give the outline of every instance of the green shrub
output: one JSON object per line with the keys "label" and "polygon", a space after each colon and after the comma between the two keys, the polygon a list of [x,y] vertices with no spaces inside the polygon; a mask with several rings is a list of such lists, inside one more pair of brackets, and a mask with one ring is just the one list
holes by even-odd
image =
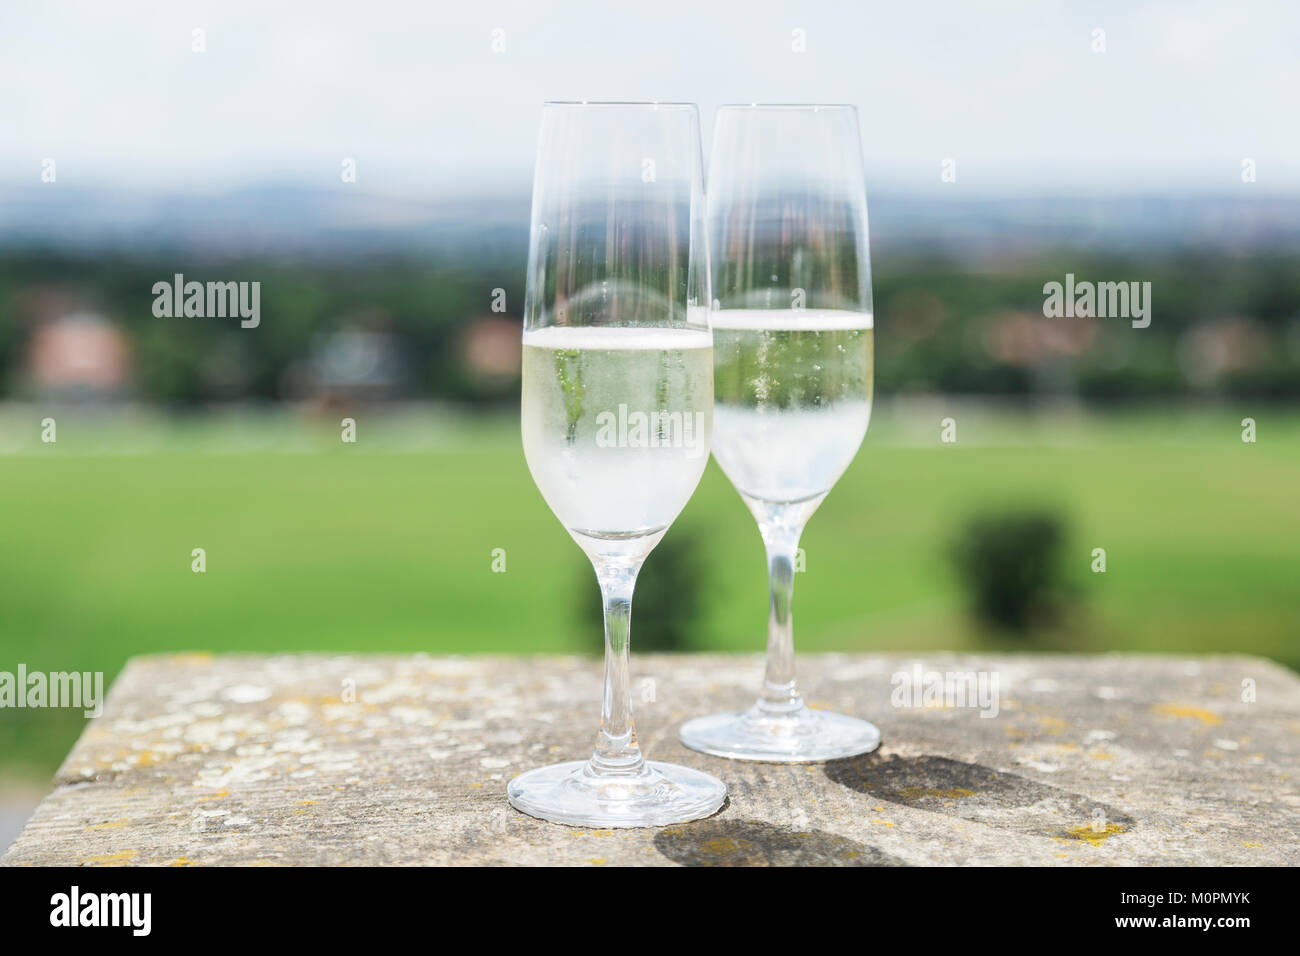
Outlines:
{"label": "green shrub", "polygon": [[1058,622],[1068,591],[1062,555],[1067,537],[1064,519],[1053,511],[1021,507],[986,511],[968,516],[952,547],[952,556],[975,620],[985,628],[1022,635]]}

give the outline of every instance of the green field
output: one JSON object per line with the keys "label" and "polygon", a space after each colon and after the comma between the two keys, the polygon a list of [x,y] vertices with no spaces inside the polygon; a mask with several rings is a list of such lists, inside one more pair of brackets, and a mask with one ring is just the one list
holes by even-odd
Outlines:
{"label": "green field", "polygon": [[[131,655],[163,651],[599,652],[598,598],[585,560],[546,507],[527,473],[513,416],[474,418],[428,412],[360,420],[358,444],[343,445],[332,422],[290,416],[123,420],[70,409],[58,415],[58,443],[36,442],[40,413],[11,408],[0,415],[0,670],[104,670],[109,680]],[[853,466],[813,519],[804,538],[808,569],[796,579],[796,645],[803,650],[927,649],[1011,646],[1011,639],[985,636],[970,623],[945,549],[964,516],[986,504],[1041,503],[1061,511],[1071,531],[1067,556],[1082,596],[1082,620],[1062,639],[1078,649],[1253,653],[1300,667],[1300,415],[1293,411],[1228,408],[1083,416],[1064,412],[1023,415],[939,404],[877,410],[871,433]],[[757,652],[765,643],[766,595],[760,542],[751,517],[713,464],[674,530],[699,548],[701,610],[690,647]],[[0,715],[0,776],[49,774],[80,729],[79,712],[9,710]],[[940,444],[938,419],[953,413],[959,422],[958,443]],[[1239,421],[1248,414],[1258,420],[1258,443],[1242,443]],[[1094,547],[1107,549],[1107,573],[1088,571]],[[206,550],[207,572],[191,572],[191,550]],[[506,573],[491,570],[495,548],[506,550]]]}

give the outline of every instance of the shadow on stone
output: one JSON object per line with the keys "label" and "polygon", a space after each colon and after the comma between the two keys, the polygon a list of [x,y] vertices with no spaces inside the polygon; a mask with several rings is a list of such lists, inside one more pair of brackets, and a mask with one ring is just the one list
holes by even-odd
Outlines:
{"label": "shadow on stone", "polygon": [[801,832],[759,821],[732,821],[707,820],[696,823],[674,826],[659,831],[654,838],[655,847],[665,856],[677,863],[692,866],[893,866],[904,865],[901,861],[872,847],[820,830]]}
{"label": "shadow on stone", "polygon": [[1099,845],[1112,836],[1133,829],[1134,819],[1115,808],[1075,793],[1013,774],[996,771],[983,766],[931,755],[914,757],[867,755],[826,764],[825,773],[830,780],[872,798],[968,820],[1011,831]]}

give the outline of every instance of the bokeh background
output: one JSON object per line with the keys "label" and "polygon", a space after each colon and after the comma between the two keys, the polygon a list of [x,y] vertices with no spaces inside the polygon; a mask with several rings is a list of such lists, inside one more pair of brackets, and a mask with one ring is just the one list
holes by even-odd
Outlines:
{"label": "bokeh background", "polygon": [[[714,106],[731,101],[857,103],[868,179],[877,328],[877,408],[862,453],[807,528],[806,571],[797,578],[797,648],[811,650],[998,648],[1252,653],[1300,666],[1300,131],[1293,98],[1300,85],[1300,8],[1286,2],[892,3],[376,3],[7,3],[0,20],[0,669],[118,671],[131,655],[165,651],[600,652],[597,593],[591,569],[536,493],[518,443],[519,337],[533,152],[542,99],[693,100],[701,105],[707,151]],[[715,465],[647,567],[637,597],[634,649],[761,651],[766,617],[764,561],[752,518]],[[85,724],[79,710],[0,710],[0,807],[16,820]],[[1070,272],[1080,279],[1151,282],[1152,323],[1043,317],[1043,285]],[[189,280],[261,282],[261,321],[154,317],[152,285],[179,272]],[[356,420],[357,442],[341,442],[341,419]],[[939,441],[944,418],[956,420],[957,442]],[[42,442],[42,419],[56,419],[57,442]],[[1257,442],[1242,442],[1243,418],[1255,420]],[[208,570],[193,573],[191,551],[202,547]],[[1093,549],[1106,549],[1106,573],[1093,572]]]}

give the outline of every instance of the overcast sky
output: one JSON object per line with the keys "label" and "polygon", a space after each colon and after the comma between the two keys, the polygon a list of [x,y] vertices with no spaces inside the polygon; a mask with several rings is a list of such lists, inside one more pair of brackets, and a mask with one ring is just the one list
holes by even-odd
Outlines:
{"label": "overcast sky", "polygon": [[[436,195],[469,189],[528,190],[540,105],[543,99],[691,100],[701,104],[706,145],[715,105],[728,102],[850,102],[859,106],[868,173],[874,184],[923,194],[956,188],[976,195],[1239,191],[1300,194],[1300,3],[1259,0],[1069,2],[1062,0],[851,2],[536,0],[529,2],[246,2],[5,0],[0,5],[0,185],[39,185],[42,159],[55,159],[59,183],[173,191],[216,190],[258,182],[336,188],[343,157],[356,158],[358,185],[370,190]],[[941,183],[941,162],[956,159],[957,183]],[[1242,161],[1256,163],[1258,183],[1242,185]],[[206,53],[192,52],[194,28],[205,30]],[[804,31],[807,52],[794,52],[795,29]],[[1096,29],[1104,30],[1105,52],[1094,52]]]}

